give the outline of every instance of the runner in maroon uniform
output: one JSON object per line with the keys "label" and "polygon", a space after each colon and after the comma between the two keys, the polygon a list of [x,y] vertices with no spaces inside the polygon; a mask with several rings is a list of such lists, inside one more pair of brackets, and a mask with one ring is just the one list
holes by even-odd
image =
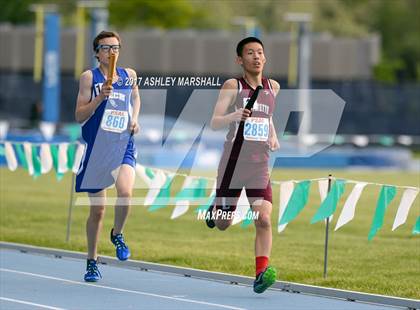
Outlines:
{"label": "runner in maroon uniform", "polygon": [[[206,218],[207,225],[212,229],[215,225],[221,230],[227,229],[232,223],[232,217],[226,214],[235,210],[242,188],[245,188],[248,199],[253,211],[259,213],[258,219],[255,220],[256,232],[255,246],[256,266],[256,279],[254,283],[254,292],[261,293],[274,283],[276,278],[276,270],[268,264],[272,241],[271,219],[272,201],[272,192],[268,169],[269,151],[279,149],[279,144],[272,120],[275,104],[275,98],[280,88],[279,84],[275,81],[262,76],[264,65],[266,61],[263,44],[260,40],[254,37],[249,37],[239,42],[237,46],[237,63],[243,67],[243,76],[238,79],[229,79],[223,85],[217,102],[211,122],[211,127],[216,130],[230,125],[224,146],[224,150],[218,168],[216,196],[214,204],[209,208]],[[258,86],[262,87],[251,110],[245,109],[247,102]],[[223,210],[222,216],[218,216],[217,210]]]}

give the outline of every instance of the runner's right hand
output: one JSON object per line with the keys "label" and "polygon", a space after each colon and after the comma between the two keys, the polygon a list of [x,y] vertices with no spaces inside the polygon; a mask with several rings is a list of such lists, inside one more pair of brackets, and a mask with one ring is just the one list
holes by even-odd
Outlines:
{"label": "runner's right hand", "polygon": [[245,121],[247,117],[248,117],[251,115],[251,111],[247,109],[241,108],[235,111],[236,112],[231,113],[231,120],[234,121]]}
{"label": "runner's right hand", "polygon": [[99,95],[103,100],[107,97],[111,95],[113,89],[112,85],[108,85],[110,86],[104,84],[102,86],[101,90],[99,94]]}

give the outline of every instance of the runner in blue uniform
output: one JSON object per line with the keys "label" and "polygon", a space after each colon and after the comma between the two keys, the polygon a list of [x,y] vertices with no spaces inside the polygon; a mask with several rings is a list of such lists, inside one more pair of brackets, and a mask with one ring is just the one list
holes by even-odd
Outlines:
{"label": "runner in blue uniform", "polygon": [[83,72],[80,78],[75,117],[82,127],[82,137],[86,147],[76,179],[76,192],[87,192],[90,199],[90,212],[86,227],[88,251],[87,260],[87,268],[84,279],[89,282],[95,282],[102,278],[97,266],[97,245],[103,221],[105,210],[106,188],[115,184],[118,195],[115,210],[114,226],[110,234],[110,238],[116,249],[116,256],[121,260],[127,260],[130,256],[130,251],[125,243],[122,232],[130,209],[130,201],[135,178],[136,150],[132,135],[138,132],[139,126],[137,122],[140,108],[140,97],[136,83],[127,83],[127,81],[136,81],[137,77],[134,70],[126,68],[117,68],[112,80],[112,85],[105,85],[108,76],[109,58],[112,52],[118,59],[121,43],[119,35],[114,32],[103,31],[93,40],[93,47],[99,66],[94,69]]}

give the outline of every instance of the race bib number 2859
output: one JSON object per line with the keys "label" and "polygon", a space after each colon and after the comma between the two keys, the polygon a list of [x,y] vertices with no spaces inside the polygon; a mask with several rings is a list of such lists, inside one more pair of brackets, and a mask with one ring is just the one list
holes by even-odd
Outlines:
{"label": "race bib number 2859", "polygon": [[244,131],[243,135],[245,140],[252,141],[266,141],[268,140],[269,132],[269,118],[250,117],[246,119],[244,126]]}

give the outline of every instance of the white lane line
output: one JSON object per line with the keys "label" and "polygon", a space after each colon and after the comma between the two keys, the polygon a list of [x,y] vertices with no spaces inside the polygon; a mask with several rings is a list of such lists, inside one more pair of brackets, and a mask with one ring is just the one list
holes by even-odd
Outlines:
{"label": "white lane line", "polygon": [[227,305],[220,304],[201,301],[183,298],[169,296],[132,290],[123,289],[114,287],[95,284],[91,283],[87,283],[70,280],[61,278],[26,272],[4,268],[0,268],[0,271],[13,273],[30,276],[46,279],[65,282],[78,285],[93,287],[101,288],[110,290],[147,296],[160,298],[164,299],[175,300],[190,303],[211,306],[228,309],[237,310],[245,310],[245,308],[241,308]]}
{"label": "white lane line", "polygon": [[16,303],[28,305],[37,307],[45,309],[60,310],[66,310],[63,308],[61,308],[50,306],[45,305],[31,302],[15,299],[3,297],[0,297],[0,300],[2,300]]}

